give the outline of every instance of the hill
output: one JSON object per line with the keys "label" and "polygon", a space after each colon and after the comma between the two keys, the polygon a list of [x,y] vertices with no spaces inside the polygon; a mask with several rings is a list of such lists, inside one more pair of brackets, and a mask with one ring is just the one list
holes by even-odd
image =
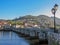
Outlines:
{"label": "hill", "polygon": [[[22,21],[20,20],[25,21],[26,20],[27,21],[31,21],[38,22],[42,25],[48,25],[53,26],[54,24],[54,17],[49,17],[45,15],[34,16],[30,15],[28,15],[14,19],[14,21]],[[60,25],[60,19],[58,18],[56,18],[56,25]]]}
{"label": "hill", "polygon": [[[27,16],[19,17],[19,18],[15,18],[15,19],[13,19],[12,21],[25,21],[25,22],[27,21],[28,23],[30,20],[31,22],[36,22],[39,23],[40,25],[42,25],[42,26],[52,26],[53,27],[54,26],[54,17],[49,17],[45,15],[33,16],[32,15],[26,15]],[[60,19],[59,18],[55,18],[56,19],[56,24],[57,26],[60,26]],[[0,21],[9,21],[9,20],[2,20],[2,19]],[[10,20],[11,21],[11,20]]]}

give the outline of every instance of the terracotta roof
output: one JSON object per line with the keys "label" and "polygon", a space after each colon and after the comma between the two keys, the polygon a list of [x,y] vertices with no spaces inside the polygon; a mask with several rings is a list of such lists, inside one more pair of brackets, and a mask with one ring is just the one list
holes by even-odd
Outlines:
{"label": "terracotta roof", "polygon": [[0,20],[0,24],[7,24],[9,22],[1,21]]}

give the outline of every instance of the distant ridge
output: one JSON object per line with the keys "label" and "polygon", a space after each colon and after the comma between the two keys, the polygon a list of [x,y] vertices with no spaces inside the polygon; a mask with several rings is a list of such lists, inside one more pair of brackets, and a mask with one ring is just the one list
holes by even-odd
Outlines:
{"label": "distant ridge", "polygon": [[[45,23],[50,22],[52,25],[54,22],[54,17],[49,17],[45,15],[38,15],[38,16],[26,15],[27,16],[20,17],[16,19],[13,20],[17,21],[27,19],[34,19],[39,22],[43,22],[40,20],[45,20],[44,24]],[[60,25],[60,19],[58,18],[56,18],[56,24],[59,25]]]}
{"label": "distant ridge", "polygon": [[[23,16],[18,18],[16,18],[11,21],[19,21],[24,20],[31,21],[32,20],[40,23],[50,23],[51,25],[55,25],[53,24],[54,22],[54,17],[49,17],[45,15],[32,16],[33,15],[25,15],[27,16]],[[60,25],[60,18],[56,18],[56,25]],[[10,21],[8,20],[0,19],[0,21]],[[43,21],[44,21],[45,22],[43,22]]]}

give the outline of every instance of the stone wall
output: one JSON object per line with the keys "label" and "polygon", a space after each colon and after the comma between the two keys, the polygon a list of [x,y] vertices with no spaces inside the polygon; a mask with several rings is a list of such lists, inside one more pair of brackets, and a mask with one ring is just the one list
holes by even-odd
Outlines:
{"label": "stone wall", "polygon": [[60,33],[48,33],[48,45],[60,45]]}

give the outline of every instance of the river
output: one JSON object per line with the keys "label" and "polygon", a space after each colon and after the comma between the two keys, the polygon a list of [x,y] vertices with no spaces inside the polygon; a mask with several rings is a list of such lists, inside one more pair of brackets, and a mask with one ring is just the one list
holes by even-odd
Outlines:
{"label": "river", "polygon": [[19,35],[15,33],[10,31],[11,32],[7,31],[0,31],[0,45],[30,45],[28,41],[23,38],[19,36],[17,36]]}

